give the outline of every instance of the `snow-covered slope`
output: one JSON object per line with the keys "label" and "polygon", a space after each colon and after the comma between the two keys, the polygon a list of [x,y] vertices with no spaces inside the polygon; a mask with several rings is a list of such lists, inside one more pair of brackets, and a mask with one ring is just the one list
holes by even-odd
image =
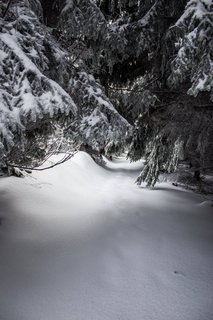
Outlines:
{"label": "snow-covered slope", "polygon": [[86,153],[79,152],[74,158],[58,167],[42,172],[34,172],[32,176],[22,179],[13,177],[0,179],[0,216],[3,217],[0,227],[0,320],[165,320],[213,320],[213,212],[210,201],[206,200],[201,196],[172,187],[168,184],[160,184],[153,190],[145,189],[133,183],[142,166],[141,162],[130,164],[121,158],[108,162],[106,168],[98,167]]}

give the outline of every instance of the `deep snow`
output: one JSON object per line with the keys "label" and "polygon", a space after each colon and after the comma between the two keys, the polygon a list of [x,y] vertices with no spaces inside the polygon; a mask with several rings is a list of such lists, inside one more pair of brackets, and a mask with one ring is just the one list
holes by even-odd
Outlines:
{"label": "deep snow", "polygon": [[213,212],[211,202],[199,195],[176,188],[166,183],[160,184],[153,190],[142,188],[133,183],[141,168],[142,162],[130,164],[121,157],[108,162],[106,168],[99,167],[86,153],[79,152],[73,159],[55,168],[41,172],[34,172],[32,176],[22,179],[13,177],[0,179],[0,215],[3,219],[0,228],[0,320],[213,320]]}

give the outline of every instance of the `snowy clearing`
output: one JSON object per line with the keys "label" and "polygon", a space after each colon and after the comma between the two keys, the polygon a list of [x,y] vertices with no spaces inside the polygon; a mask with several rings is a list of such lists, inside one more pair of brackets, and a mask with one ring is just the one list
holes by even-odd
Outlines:
{"label": "snowy clearing", "polygon": [[23,179],[12,177],[0,179],[0,216],[2,220],[0,227],[0,320],[213,320],[213,210],[211,201],[205,200],[202,196],[173,187],[165,183],[157,185],[154,191],[140,187],[133,183],[142,166],[142,162],[130,163],[121,158],[108,162],[106,168],[99,167],[85,152],[79,152],[73,159],[55,168],[42,172],[35,172],[30,176]]}

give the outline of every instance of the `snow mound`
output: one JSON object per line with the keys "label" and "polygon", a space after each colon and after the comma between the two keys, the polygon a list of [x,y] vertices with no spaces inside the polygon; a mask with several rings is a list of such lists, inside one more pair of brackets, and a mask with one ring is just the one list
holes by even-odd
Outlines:
{"label": "snow mound", "polygon": [[[23,179],[13,177],[0,179],[0,216],[2,220],[0,227],[0,319],[9,320],[116,320],[120,319],[131,320],[211,320],[213,316],[212,298],[213,286],[212,270],[213,266],[213,222],[212,207],[206,204],[200,205],[203,200],[201,196],[172,187],[165,183],[158,185],[152,190],[136,186],[134,182],[144,162],[130,163],[122,158],[115,158],[107,163],[105,168],[98,166],[85,152],[79,152],[69,161],[51,169],[42,172],[38,171]],[[51,158],[46,165],[60,160],[63,155],[58,155]]]}

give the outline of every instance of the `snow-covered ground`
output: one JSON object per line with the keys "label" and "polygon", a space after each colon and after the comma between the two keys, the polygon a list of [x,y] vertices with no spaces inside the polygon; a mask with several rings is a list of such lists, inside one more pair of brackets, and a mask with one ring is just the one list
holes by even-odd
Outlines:
{"label": "snow-covered ground", "polygon": [[106,168],[98,167],[86,153],[79,152],[73,159],[55,168],[42,172],[34,172],[32,176],[22,179],[13,177],[0,179],[0,216],[3,217],[0,227],[0,320],[213,320],[213,209],[210,202],[199,195],[176,188],[166,183],[157,185],[153,191],[133,184],[142,165],[141,162],[130,164],[121,158],[108,162]]}

